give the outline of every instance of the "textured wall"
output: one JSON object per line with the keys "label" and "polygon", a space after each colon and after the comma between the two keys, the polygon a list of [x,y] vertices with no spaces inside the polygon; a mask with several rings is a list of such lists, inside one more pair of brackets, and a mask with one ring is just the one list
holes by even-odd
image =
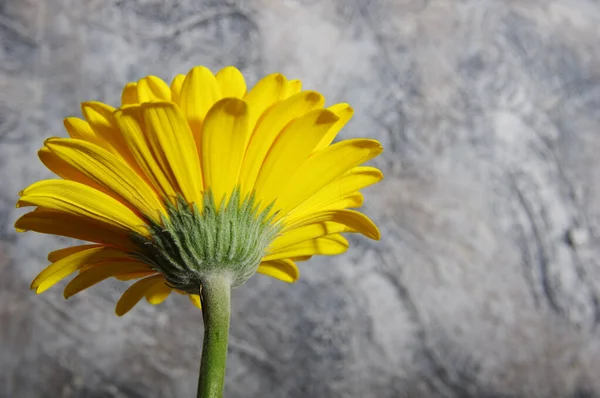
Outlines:
{"label": "textured wall", "polygon": [[324,93],[329,102],[348,101],[357,112],[344,137],[373,136],[381,140],[387,151],[373,163],[385,171],[386,181],[366,191],[366,211],[383,230],[381,243],[352,237],[353,246],[346,255],[302,263],[302,279],[292,286],[258,276],[233,293],[234,309],[226,396],[231,397],[600,397],[600,135],[600,3],[589,0],[548,1],[434,0],[175,1],[153,0],[1,0],[0,5],[0,397],[190,397],[194,394],[200,347],[202,316],[185,298],[175,297],[157,308],[143,303],[121,320],[113,315],[114,303],[125,285],[108,281],[65,302],[58,287],[38,298],[27,289],[31,279],[45,264],[45,254],[68,241],[32,233],[16,236],[11,226],[20,212],[14,209],[17,192],[32,181],[50,176],[35,156],[45,137],[63,136],[62,117],[79,114],[79,102],[94,99],[117,104],[122,84],[150,73],[168,78],[201,63],[215,70],[230,63],[239,66],[252,83],[260,76],[278,70]]}

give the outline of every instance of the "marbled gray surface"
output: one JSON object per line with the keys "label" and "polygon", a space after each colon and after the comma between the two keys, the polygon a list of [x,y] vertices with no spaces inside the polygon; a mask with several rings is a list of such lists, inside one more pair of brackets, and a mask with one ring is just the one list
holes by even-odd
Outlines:
{"label": "marbled gray surface", "polygon": [[383,230],[380,243],[352,237],[353,248],[341,257],[317,259],[301,265],[302,279],[292,286],[258,276],[233,292],[234,308],[226,397],[440,397],[571,398],[600,397],[600,111],[600,3],[592,0],[329,0],[184,1],[148,0],[0,0],[0,398],[59,397],[192,397],[195,391],[202,323],[200,313],[180,296],[156,308],[143,303],[122,319],[113,315],[114,304],[126,285],[115,282],[103,283],[65,302],[59,287],[37,297],[27,289],[30,281],[44,265],[47,251],[68,244],[68,240],[34,234],[16,235],[11,226],[21,212],[13,208],[18,191],[33,181],[50,176],[35,156],[46,136],[64,136],[62,117],[79,114],[79,102],[94,99],[117,104],[123,83],[151,73],[167,78],[202,63],[215,70],[230,63],[238,66],[251,81],[277,70],[324,93],[329,102],[350,101],[357,113],[343,136],[380,138],[387,151],[373,163],[385,171],[386,181],[366,191],[366,211]]}

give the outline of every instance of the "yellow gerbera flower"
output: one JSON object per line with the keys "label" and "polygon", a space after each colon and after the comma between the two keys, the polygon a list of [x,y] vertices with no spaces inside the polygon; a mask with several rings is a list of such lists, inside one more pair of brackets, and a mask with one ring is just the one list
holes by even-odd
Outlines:
{"label": "yellow gerbera flower", "polygon": [[173,290],[188,295],[198,307],[202,276],[218,271],[230,273],[231,286],[237,286],[257,272],[291,283],[299,277],[296,263],[314,256],[344,253],[349,243],[341,234],[354,231],[379,240],[378,228],[363,214],[349,209],[361,206],[363,198],[358,190],[383,179],[380,170],[360,165],[383,151],[377,140],[354,139],[331,143],[354,112],[348,104],[337,104],[324,108],[324,96],[314,91],[301,91],[301,83],[278,74],[267,75],[248,91],[243,77],[235,67],[227,67],[215,74],[200,65],[185,75],[176,75],[170,86],[152,75],[125,86],[119,109],[99,102],[82,103],[83,119],[68,117],[64,123],[70,138],[49,138],[39,152],[40,161],[61,178],[36,182],[21,192],[17,206],[35,206],[34,210],[18,219],[16,229],[64,236],[92,242],[51,252],[47,259],[52,263],[36,277],[31,287],[40,294],[71,274],[78,273],[63,290],[67,298],[109,277],[125,280],[139,279],[123,294],[115,310],[122,316],[144,297],[152,304],[162,303]]}

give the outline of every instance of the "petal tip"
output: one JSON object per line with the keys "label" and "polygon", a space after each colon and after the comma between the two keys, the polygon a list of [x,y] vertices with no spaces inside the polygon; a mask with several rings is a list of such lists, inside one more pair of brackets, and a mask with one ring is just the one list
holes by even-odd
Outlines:
{"label": "petal tip", "polygon": [[224,72],[231,71],[242,74],[241,73],[240,70],[235,66],[231,65],[229,65],[224,67],[218,72]]}
{"label": "petal tip", "polygon": [[50,148],[48,147],[56,141],[60,139],[59,137],[50,137],[46,139],[45,139],[43,144],[44,146]]}
{"label": "petal tip", "polygon": [[377,226],[373,223],[372,223],[371,227],[367,234],[364,235],[373,240],[378,241],[381,239],[381,234]]}
{"label": "petal tip", "polygon": [[318,103],[323,100],[323,96],[319,93],[315,91],[307,91],[305,95],[305,100],[310,103]]}
{"label": "petal tip", "polygon": [[203,65],[197,65],[193,67],[188,71],[191,72],[204,72],[209,71],[212,73],[209,68]]}
{"label": "petal tip", "polygon": [[201,65],[199,65],[191,68],[186,75],[187,78],[200,78],[203,76],[211,76],[214,80],[214,75],[210,69],[205,66]]}
{"label": "petal tip", "polygon": [[275,73],[272,75],[276,82],[280,84],[283,84],[287,82],[287,80],[285,76],[281,73]]}
{"label": "petal tip", "polygon": [[290,276],[288,280],[284,281],[290,284],[292,284],[298,281],[300,276],[299,272],[297,272],[292,276]]}
{"label": "petal tip", "polygon": [[43,280],[37,282],[34,280],[35,281],[31,284],[36,283],[35,288],[31,290],[35,290],[35,293],[38,295],[43,293],[55,285],[50,283],[47,283]]}
{"label": "petal tip", "polygon": [[382,145],[377,141],[375,140],[371,140],[373,141],[370,147],[371,156],[369,157],[373,158],[378,156],[382,153],[384,149]]}
{"label": "petal tip", "polygon": [[247,106],[246,102],[240,99],[236,98],[228,98],[226,103],[224,107],[224,111],[228,114],[235,116],[239,116],[243,115],[247,113]]}
{"label": "petal tip", "polygon": [[332,112],[328,110],[323,110],[318,117],[317,116],[316,123],[317,125],[326,124],[332,124],[338,121],[339,117],[337,116]]}
{"label": "petal tip", "polygon": [[81,103],[81,108],[83,115],[87,118],[92,115],[90,112],[95,112],[97,113],[106,110],[108,110],[115,109],[110,106],[101,102],[97,101],[86,101]]}
{"label": "petal tip", "polygon": [[[72,285],[71,285],[73,281],[72,281],[64,288],[63,293],[63,295],[64,299],[68,299],[76,294],[82,290],[75,289]],[[37,289],[40,290],[41,286]]]}

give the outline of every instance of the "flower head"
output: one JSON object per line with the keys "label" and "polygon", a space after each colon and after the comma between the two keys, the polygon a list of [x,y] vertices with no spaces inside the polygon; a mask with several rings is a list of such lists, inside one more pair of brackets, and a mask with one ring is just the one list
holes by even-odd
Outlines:
{"label": "flower head", "polygon": [[14,225],[19,232],[30,230],[92,242],[51,252],[47,259],[52,263],[35,278],[31,287],[39,294],[74,273],[78,274],[66,285],[64,294],[67,298],[105,279],[135,280],[118,302],[116,312],[123,315],[144,297],[152,304],[163,302],[172,291],[186,294],[199,306],[198,294],[205,276],[217,272],[230,274],[231,286],[238,286],[256,272],[293,283],[299,275],[296,263],[317,255],[333,255],[346,251],[349,242],[340,234],[357,232],[379,240],[377,227],[363,214],[349,209],[361,206],[363,198],[358,190],[381,180],[382,174],[377,169],[360,165],[381,153],[380,143],[370,139],[354,139],[331,143],[354,112],[348,104],[336,104],[325,108],[322,95],[314,91],[302,91],[300,82],[275,73],[264,78],[248,91],[242,74],[234,67],[227,67],[215,74],[202,65],[174,78],[170,86],[152,75],[125,86],[119,109],[96,101],[82,103],[83,118],[68,117],[64,124],[70,138],[49,138],[39,152],[40,160],[61,179],[40,180],[22,191],[17,206],[35,206],[34,210],[20,217]]}

